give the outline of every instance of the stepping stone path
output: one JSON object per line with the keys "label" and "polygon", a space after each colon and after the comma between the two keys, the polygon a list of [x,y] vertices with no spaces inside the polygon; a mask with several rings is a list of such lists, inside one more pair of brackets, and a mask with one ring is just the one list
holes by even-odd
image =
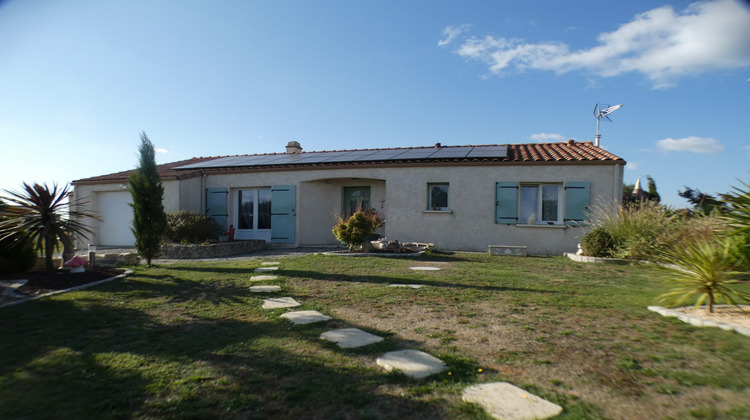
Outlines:
{"label": "stepping stone path", "polygon": [[[497,419],[511,420],[544,419],[556,416],[562,412],[562,407],[505,382],[495,382],[468,387],[464,390],[463,400],[481,405],[488,414]],[[388,371],[397,370],[414,379],[421,379],[446,370],[447,367],[443,361],[427,353],[418,350],[409,349],[389,352],[377,358],[375,363]],[[383,341],[385,338],[354,328],[347,328],[323,332],[319,338],[329,341],[336,342],[340,348],[356,348]],[[308,310],[283,313],[281,317],[297,325],[327,321],[332,318],[317,311]],[[263,308],[268,309],[296,307],[302,305],[291,297],[263,299]],[[256,293],[280,291],[281,287],[273,285],[251,286],[250,291]],[[278,270],[278,262],[263,262],[254,272],[268,272]],[[275,280],[277,275],[257,275],[252,277],[250,281]],[[408,267],[416,271],[440,271],[440,267],[422,266]],[[425,285],[419,284],[391,284],[387,287],[402,287],[418,289]]]}
{"label": "stepping stone path", "polygon": [[274,280],[278,278],[278,276],[274,275],[255,275],[257,276],[252,276],[250,279],[250,281],[259,281],[270,280]]}
{"label": "stepping stone path", "polygon": [[324,340],[336,342],[341,348],[355,348],[379,342],[384,340],[384,338],[355,328],[347,328],[345,329],[341,329],[329,331],[321,334],[320,338]]}
{"label": "stepping stone path", "polygon": [[282,297],[280,298],[276,298],[264,299],[262,307],[264,309],[274,309],[281,308],[296,307],[302,305],[291,297]]}
{"label": "stepping stone path", "polygon": [[262,285],[260,286],[254,286],[250,287],[250,292],[255,293],[271,292],[280,291],[282,287],[275,285]]}
{"label": "stepping stone path", "polygon": [[262,261],[261,266],[277,266],[281,263],[280,262],[272,261],[270,262],[263,262]]}
{"label": "stepping stone path", "polygon": [[314,323],[318,322],[327,321],[331,319],[331,317],[324,315],[317,311],[312,310],[303,311],[289,312],[281,315],[281,317],[290,320],[293,324],[300,325]]}
{"label": "stepping stone path", "polygon": [[424,352],[417,350],[401,350],[386,353],[382,356],[377,358],[376,363],[387,371],[391,371],[397,369],[407,376],[417,379],[424,378],[433,374],[438,373],[447,369],[445,363],[441,360]]}
{"label": "stepping stone path", "polygon": [[562,412],[562,407],[541,398],[522,389],[505,382],[496,382],[472,386],[465,389],[463,395],[463,401],[478,403],[492,416],[499,419],[510,420],[544,419],[558,415]]}

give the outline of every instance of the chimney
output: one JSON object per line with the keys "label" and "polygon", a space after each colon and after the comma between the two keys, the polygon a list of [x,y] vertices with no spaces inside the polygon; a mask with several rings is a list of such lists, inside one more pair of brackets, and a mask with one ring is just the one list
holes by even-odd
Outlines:
{"label": "chimney", "polygon": [[302,152],[302,148],[299,142],[295,141],[290,141],[286,146],[286,153],[295,154],[303,153]]}

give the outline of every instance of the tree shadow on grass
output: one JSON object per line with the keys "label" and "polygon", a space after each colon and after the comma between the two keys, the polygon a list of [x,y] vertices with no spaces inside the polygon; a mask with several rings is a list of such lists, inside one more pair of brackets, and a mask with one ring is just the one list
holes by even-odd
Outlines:
{"label": "tree shadow on grass", "polygon": [[447,288],[469,289],[496,292],[509,291],[526,292],[546,294],[560,294],[565,292],[554,290],[548,290],[532,288],[515,287],[507,286],[494,286],[449,282],[438,279],[426,279],[424,275],[405,276],[401,277],[389,276],[362,275],[330,274],[313,271],[291,270],[283,270],[278,273],[291,278],[297,278],[301,279],[306,278],[323,281],[338,282],[368,283],[385,285],[394,284],[421,284],[427,286]]}
{"label": "tree shadow on grass", "polygon": [[[356,350],[340,350],[319,342],[319,332],[333,325],[293,326],[252,309],[246,312],[251,321],[219,318],[197,318],[170,322],[148,315],[146,311],[123,307],[114,302],[99,304],[69,300],[46,299],[18,307],[5,314],[16,327],[0,326],[4,343],[0,348],[0,418],[61,418],[144,417],[213,418],[227,415],[240,418],[358,418],[363,417],[386,418],[447,418],[445,404],[398,398],[382,392],[381,388],[403,383],[403,378],[385,375],[366,360],[371,353],[392,349],[389,344]],[[339,322],[333,326],[352,326]]]}

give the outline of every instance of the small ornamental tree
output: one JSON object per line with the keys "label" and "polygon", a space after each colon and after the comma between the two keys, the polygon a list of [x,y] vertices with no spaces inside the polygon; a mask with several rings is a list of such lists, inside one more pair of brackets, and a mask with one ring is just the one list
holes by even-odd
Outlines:
{"label": "small ornamental tree", "polygon": [[332,230],[332,232],[338,240],[347,244],[349,250],[353,250],[354,247],[363,245],[367,237],[373,233],[378,228],[383,225],[384,221],[380,217],[374,210],[356,211],[349,219],[339,218],[337,223]]}
{"label": "small ornamental tree", "polygon": [[132,230],[136,239],[136,248],[139,254],[147,260],[147,266],[151,266],[151,260],[159,255],[160,245],[166,226],[166,217],[162,201],[164,190],[157,169],[155,158],[155,148],[144,132],[140,134],[141,142],[139,149],[139,166],[129,177],[130,190],[132,195],[133,221]]}

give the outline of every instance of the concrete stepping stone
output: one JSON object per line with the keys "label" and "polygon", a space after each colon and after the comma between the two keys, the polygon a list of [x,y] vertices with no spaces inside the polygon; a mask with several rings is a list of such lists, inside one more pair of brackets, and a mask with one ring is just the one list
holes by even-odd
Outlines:
{"label": "concrete stepping stone", "polygon": [[424,352],[417,350],[401,350],[387,353],[377,358],[376,363],[387,371],[398,369],[404,374],[415,379],[420,379],[438,373],[447,369],[445,363],[441,360]]}
{"label": "concrete stepping stone", "polygon": [[278,276],[274,275],[255,275],[257,276],[252,276],[250,279],[250,281],[259,281],[274,280],[278,278]]}
{"label": "concrete stepping stone", "polygon": [[355,328],[347,328],[345,329],[341,329],[329,331],[321,334],[320,338],[328,341],[332,341],[337,343],[340,348],[355,348],[379,342],[384,340],[384,338]]}
{"label": "concrete stepping stone", "polygon": [[278,270],[280,268],[277,266],[269,266],[265,267],[260,267],[255,269],[254,272],[270,272]]}
{"label": "concrete stepping stone", "polygon": [[387,286],[390,287],[401,287],[417,289],[424,287],[424,285],[420,284],[391,284]]}
{"label": "concrete stepping stone", "polygon": [[276,285],[262,285],[258,286],[254,286],[250,287],[250,292],[255,293],[273,292],[282,290],[281,289],[281,287]]}
{"label": "concrete stepping stone", "polygon": [[263,262],[262,261],[261,266],[276,266],[280,264],[280,262],[274,261],[271,261],[267,262]]}
{"label": "concrete stepping stone", "polygon": [[408,268],[412,269],[410,270],[421,271],[438,271],[442,269],[438,267],[422,266],[413,266]]}
{"label": "concrete stepping stone", "polygon": [[264,309],[270,309],[285,308],[301,306],[302,305],[291,297],[281,297],[279,298],[274,298],[264,299],[262,307]]}
{"label": "concrete stepping stone", "polygon": [[463,401],[477,403],[483,407],[488,414],[497,419],[512,420],[543,419],[556,416],[562,412],[562,407],[543,399],[520,388],[505,382],[496,382],[472,386],[465,389],[463,395]]}
{"label": "concrete stepping stone", "polygon": [[324,315],[317,311],[311,310],[303,311],[288,312],[281,315],[281,317],[289,320],[294,324],[298,325],[309,324],[318,322],[327,321],[331,319],[331,317]]}

